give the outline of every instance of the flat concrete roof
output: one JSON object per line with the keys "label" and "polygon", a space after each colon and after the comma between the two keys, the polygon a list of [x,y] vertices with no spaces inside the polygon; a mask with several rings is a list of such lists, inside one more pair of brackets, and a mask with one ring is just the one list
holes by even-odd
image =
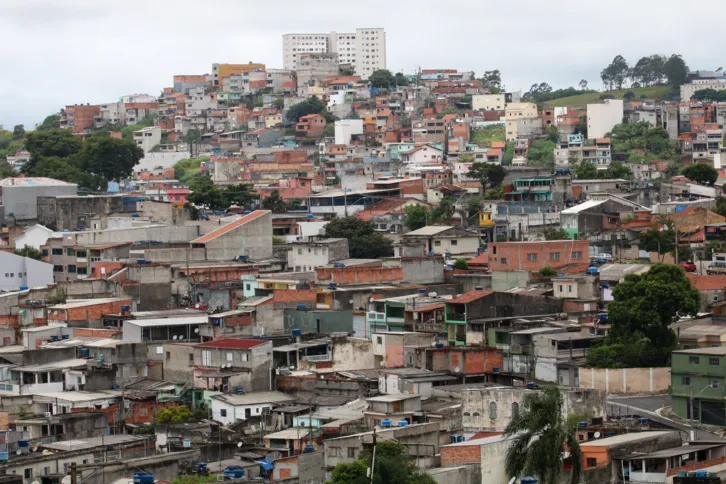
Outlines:
{"label": "flat concrete roof", "polygon": [[601,439],[580,443],[580,447],[608,447],[616,445],[659,437],[671,434],[677,434],[677,431],[650,431],[644,432],[628,433]]}

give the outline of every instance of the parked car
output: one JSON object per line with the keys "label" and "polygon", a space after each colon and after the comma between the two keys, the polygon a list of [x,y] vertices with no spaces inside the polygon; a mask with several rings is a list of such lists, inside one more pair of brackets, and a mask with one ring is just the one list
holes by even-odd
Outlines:
{"label": "parked car", "polygon": [[599,253],[601,254],[597,254],[596,259],[600,259],[605,260],[609,262],[613,260],[613,258],[612,254],[606,253]]}
{"label": "parked car", "polygon": [[707,274],[710,275],[722,274],[726,274],[726,261],[715,261],[710,263],[707,269]]}
{"label": "parked car", "polygon": [[685,270],[687,272],[696,272],[697,268],[696,264],[692,261],[687,261],[679,263],[679,266]]}

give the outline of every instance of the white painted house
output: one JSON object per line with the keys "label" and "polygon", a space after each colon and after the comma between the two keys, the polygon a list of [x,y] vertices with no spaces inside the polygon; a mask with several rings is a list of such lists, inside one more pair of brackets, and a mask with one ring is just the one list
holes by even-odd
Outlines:
{"label": "white painted house", "polygon": [[22,287],[45,287],[54,283],[53,272],[53,265],[33,259],[17,255],[12,253],[0,251],[0,291],[14,291],[18,290]]}
{"label": "white painted house", "polygon": [[240,420],[246,420],[252,417],[257,417],[262,416],[265,408],[272,409],[282,404],[291,402],[295,400],[294,398],[281,392],[273,391],[266,392],[255,392],[243,394],[224,394],[216,395],[211,397],[211,406],[213,419],[226,425],[232,424]]}
{"label": "white painted house", "polygon": [[25,229],[24,233],[16,238],[15,243],[16,249],[21,249],[27,246],[34,248],[39,251],[41,246],[46,244],[48,239],[55,236],[61,236],[56,234],[51,230],[44,226],[39,224],[35,224]]}

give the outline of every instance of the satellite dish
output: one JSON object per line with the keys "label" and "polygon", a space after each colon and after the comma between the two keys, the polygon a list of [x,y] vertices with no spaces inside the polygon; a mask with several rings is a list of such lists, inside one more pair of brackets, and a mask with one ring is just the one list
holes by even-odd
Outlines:
{"label": "satellite dish", "polygon": [[242,442],[239,442],[237,445],[238,448],[241,448],[243,444]]}
{"label": "satellite dish", "polygon": [[594,434],[594,438],[596,439],[600,438],[601,434],[600,432],[595,432]]}
{"label": "satellite dish", "polygon": [[37,481],[34,481],[30,484],[40,484],[39,481],[35,480]]}
{"label": "satellite dish", "polygon": [[18,449],[16,452],[16,455],[22,455],[22,450]]}
{"label": "satellite dish", "polygon": [[71,479],[70,475],[68,475],[62,478],[61,484],[69,484],[71,483]]}
{"label": "satellite dish", "polygon": [[458,366],[454,368],[454,372],[457,373],[461,372],[460,371],[460,366],[459,368]]}
{"label": "satellite dish", "polygon": [[173,335],[172,339],[175,340],[177,340],[177,335]]}
{"label": "satellite dish", "polygon": [[28,405],[32,405],[34,401],[32,400],[34,399],[28,399],[27,402]]}
{"label": "satellite dish", "polygon": [[195,328],[194,332],[197,333],[199,333],[199,328]]}
{"label": "satellite dish", "polygon": [[385,367],[385,361],[381,361],[380,364],[381,367]]}

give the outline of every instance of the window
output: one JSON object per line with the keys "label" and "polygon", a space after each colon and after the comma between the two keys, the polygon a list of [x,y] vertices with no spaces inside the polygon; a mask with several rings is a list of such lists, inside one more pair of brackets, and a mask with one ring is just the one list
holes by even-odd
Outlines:
{"label": "window", "polygon": [[143,407],[139,409],[139,415],[142,416],[148,416],[148,408]]}
{"label": "window", "polygon": [[247,352],[243,352],[241,353],[240,354],[240,360],[244,362],[249,361],[249,353]]}
{"label": "window", "polygon": [[512,418],[516,418],[519,417],[519,405],[517,402],[513,402],[515,403],[512,403]]}
{"label": "window", "polygon": [[189,359],[189,363],[192,364],[194,363],[194,355],[195,354],[191,353],[188,355]]}
{"label": "window", "polygon": [[500,261],[502,265],[507,265],[507,258],[502,256]]}
{"label": "window", "polygon": [[720,362],[720,359],[716,357],[713,357],[709,358],[709,365],[714,366],[719,366]]}
{"label": "window", "polygon": [[537,259],[537,254],[535,253],[528,253],[527,256],[527,260],[530,261],[536,261]]}
{"label": "window", "polygon": [[572,253],[572,258],[574,259],[578,259],[582,258],[582,252],[580,251],[576,251]]}
{"label": "window", "polygon": [[51,254],[54,255],[63,255],[63,249],[61,248],[54,248],[51,250]]}
{"label": "window", "polygon": [[689,356],[689,364],[699,364],[700,362],[700,357],[698,356]]}
{"label": "window", "polygon": [[356,454],[357,448],[355,447],[348,447],[347,450],[347,454],[348,458],[356,458]]}
{"label": "window", "polygon": [[589,468],[598,466],[597,465],[597,459],[595,458],[588,457],[586,460],[586,466]]}
{"label": "window", "polygon": [[32,474],[33,476],[32,469],[33,468],[26,468],[24,471],[24,477],[27,479],[32,479]]}
{"label": "window", "polygon": [[329,456],[332,457],[340,457],[340,447],[329,447],[328,450]]}
{"label": "window", "polygon": [[441,246],[441,242],[440,240],[436,240],[435,242],[434,240],[434,246],[439,247],[437,246]]}
{"label": "window", "polygon": [[709,383],[710,387],[716,389],[720,387],[720,382],[717,380],[710,380]]}
{"label": "window", "polygon": [[682,385],[689,385],[691,384],[691,380],[690,376],[683,376],[682,379]]}
{"label": "window", "polygon": [[492,419],[496,419],[497,417],[497,406],[496,402],[490,402],[489,405],[489,418]]}
{"label": "window", "polygon": [[223,417],[227,417],[227,410],[225,409],[221,409],[220,412],[220,416]]}
{"label": "window", "polygon": [[559,292],[563,292],[563,285],[559,285]]}
{"label": "window", "polygon": [[451,246],[456,246],[458,245],[458,241],[456,240],[451,240]]}
{"label": "window", "polygon": [[383,344],[382,340],[382,336],[377,336],[377,344],[381,345],[382,344]]}
{"label": "window", "polygon": [[207,350],[203,351],[202,352],[202,366],[212,366],[212,364],[211,351]]}
{"label": "window", "polygon": [[233,353],[231,352],[227,352],[226,355],[226,360],[230,362],[233,361]]}
{"label": "window", "polygon": [[68,273],[76,273],[76,266],[74,265],[68,265],[67,270]]}
{"label": "window", "polygon": [[74,256],[75,254],[75,250],[72,248],[66,248],[66,255],[69,256]]}
{"label": "window", "polygon": [[167,351],[166,354],[166,360],[169,361],[170,359],[170,352]]}
{"label": "window", "polygon": [[87,275],[87,268],[85,267],[77,267],[77,274],[82,275]]}
{"label": "window", "polygon": [[53,272],[63,272],[63,266],[61,265],[54,265],[53,268]]}
{"label": "window", "polygon": [[560,253],[558,252],[553,252],[549,254],[549,259],[552,260],[560,260]]}

